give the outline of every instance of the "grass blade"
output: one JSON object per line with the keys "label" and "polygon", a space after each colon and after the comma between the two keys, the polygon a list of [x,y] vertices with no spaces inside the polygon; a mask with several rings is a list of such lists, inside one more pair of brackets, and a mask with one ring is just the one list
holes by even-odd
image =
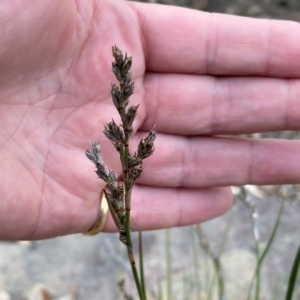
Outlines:
{"label": "grass blade", "polygon": [[[250,300],[252,288],[253,284],[255,280],[259,280],[258,276],[260,273],[263,261],[268,253],[273,242],[278,228],[280,221],[280,219],[283,209],[285,199],[282,199],[281,202],[278,214],[277,215],[276,221],[272,231],[271,235],[265,248],[258,260],[256,268],[248,290],[248,298],[246,299]],[[255,298],[257,300],[259,300],[259,283],[257,283],[258,285],[256,289]]]}
{"label": "grass blade", "polygon": [[[213,264],[215,273],[214,272],[213,278],[212,285],[215,279],[215,275],[217,276],[218,290],[218,296],[220,300],[226,299],[225,298],[224,283],[221,265],[219,258],[219,256],[215,256],[212,250],[204,232],[200,224],[197,224],[197,230],[200,241],[201,246],[202,248],[205,252],[208,257],[210,257]],[[211,293],[210,296],[211,298]]]}
{"label": "grass blade", "polygon": [[140,276],[141,286],[143,291],[144,297],[145,300],[147,300],[146,291],[146,286],[144,274],[144,268],[143,251],[142,233],[142,232],[139,231],[138,235],[139,245],[139,256],[140,272]]}
{"label": "grass blade", "polygon": [[285,300],[292,300],[293,294],[294,289],[297,278],[297,276],[300,264],[300,244],[297,252],[295,258],[290,275],[287,292]]}
{"label": "grass blade", "polygon": [[160,281],[157,281],[157,300],[163,300],[163,293],[161,283]]}
{"label": "grass blade", "polygon": [[190,229],[191,236],[192,242],[192,251],[193,263],[194,275],[194,279],[196,287],[196,299],[199,300],[200,300],[200,287],[199,266],[199,251],[197,251],[196,242],[195,243],[194,232],[194,227],[191,226]]}

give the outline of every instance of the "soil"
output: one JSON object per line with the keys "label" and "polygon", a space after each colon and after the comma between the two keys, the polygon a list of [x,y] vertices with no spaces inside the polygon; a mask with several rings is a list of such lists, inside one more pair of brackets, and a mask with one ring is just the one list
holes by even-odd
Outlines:
{"label": "soil", "polygon": [[[125,278],[127,290],[134,291],[130,269],[126,259],[126,251],[119,242],[117,234],[102,234],[92,238],[79,235],[74,235],[36,242],[0,243],[0,300],[7,299],[48,300],[46,299],[109,300],[122,299],[116,284],[120,278]],[[300,205],[299,198],[300,191],[299,186],[287,186],[275,187],[249,187],[245,189],[235,188],[236,202],[232,210],[225,215],[202,225],[213,254],[217,255],[229,223],[228,237],[221,256],[227,299],[233,300],[246,298],[249,285],[255,266],[255,248],[252,221],[258,220],[261,243],[263,249],[270,235],[279,209],[280,199],[287,198],[276,238],[262,271],[262,294],[260,299],[273,299],[275,288],[279,287],[276,295],[279,299],[283,299],[285,284],[300,239],[299,222]],[[174,228],[170,231],[171,237],[173,292],[172,299],[196,299],[195,294],[198,288],[203,300],[207,298],[208,278],[212,276],[210,260],[202,250],[195,227]],[[263,18],[286,19],[300,21],[300,0],[264,0],[258,1],[240,0],[236,1],[212,0],[150,0],[145,2],[184,6],[207,11]],[[165,271],[165,248],[166,230],[144,233],[144,243],[146,267],[146,280],[148,284],[149,296],[148,300],[157,299],[157,289],[160,285],[165,291],[166,276]],[[298,138],[298,133],[291,132],[267,133],[260,137]],[[246,200],[246,204],[239,199]],[[195,278],[201,282],[196,283]]]}

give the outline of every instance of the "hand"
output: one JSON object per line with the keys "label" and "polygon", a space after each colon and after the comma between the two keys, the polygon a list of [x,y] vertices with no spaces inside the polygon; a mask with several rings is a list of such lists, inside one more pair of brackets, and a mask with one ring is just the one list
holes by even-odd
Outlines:
{"label": "hand", "polygon": [[[105,185],[93,172],[94,167],[83,154],[93,141],[99,141],[106,164],[116,171],[120,171],[117,154],[102,133],[103,124],[118,116],[110,99],[110,84],[115,81],[111,69],[111,46],[116,45],[133,57],[133,79],[135,83],[135,93],[131,98],[132,104],[140,103],[134,143],[138,141],[155,123],[157,132],[156,151],[144,164],[144,173],[133,193],[133,229],[144,230],[192,224],[218,216],[230,207],[232,199],[230,189],[222,186],[251,183],[255,184],[294,183],[300,179],[297,163],[298,142],[215,137],[215,135],[229,135],[276,130],[295,130],[299,127],[297,106],[300,69],[298,55],[299,25],[291,22],[259,20],[212,14],[178,8],[120,1],[98,0],[88,2],[76,1],[45,0],[41,2],[27,0],[14,4],[3,2],[0,57],[0,115],[1,119],[0,140],[0,239],[39,239],[85,231],[93,225],[98,214],[100,193]],[[114,231],[113,221],[109,219],[105,231]]]}

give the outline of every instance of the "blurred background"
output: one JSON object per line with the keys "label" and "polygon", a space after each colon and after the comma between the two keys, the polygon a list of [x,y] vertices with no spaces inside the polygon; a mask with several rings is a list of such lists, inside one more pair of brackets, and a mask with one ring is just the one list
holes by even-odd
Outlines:
{"label": "blurred background", "polygon": [[[289,274],[296,251],[300,241],[300,185],[284,185],[282,186],[256,186],[234,187],[235,203],[231,211],[221,217],[197,226],[178,228],[144,233],[145,270],[149,299],[204,299],[223,299],[236,300],[247,299],[250,283],[256,267],[258,259],[267,245],[279,215],[280,207],[283,199],[284,203],[277,232],[261,268],[260,281],[261,289],[259,299],[283,299]],[[126,249],[119,242],[117,234],[103,234],[91,238],[80,235],[75,235],[35,242],[0,243],[0,300],[18,299],[27,300],[49,300],[53,299],[68,300],[108,300],[123,299],[116,282],[124,278],[126,290],[135,295],[131,272],[126,256]],[[300,1],[296,0],[170,0],[149,0],[145,2],[182,6],[206,11],[262,18],[284,19],[300,21]],[[255,134],[255,138],[272,138],[299,139],[298,131]],[[294,299],[300,299],[299,283]],[[167,286],[172,293],[167,295]]]}

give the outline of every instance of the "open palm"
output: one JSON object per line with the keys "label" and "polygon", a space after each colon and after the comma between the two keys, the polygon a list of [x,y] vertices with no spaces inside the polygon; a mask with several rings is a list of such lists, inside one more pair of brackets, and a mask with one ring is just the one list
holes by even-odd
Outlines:
{"label": "open palm", "polygon": [[[83,230],[93,222],[96,217],[99,195],[104,185],[92,172],[93,168],[85,157],[84,152],[91,142],[101,139],[104,156],[108,142],[102,139],[103,124],[116,115],[110,99],[110,85],[113,78],[111,71],[111,46],[117,43],[134,56],[134,72],[136,80],[136,101],[142,102],[143,87],[144,59],[138,29],[137,19],[130,8],[123,2],[116,4],[106,1],[84,3],[79,1],[52,1],[34,2],[34,7],[28,7],[31,1],[25,1],[19,6],[9,5],[3,32],[5,44],[1,46],[4,52],[1,57],[2,73],[0,108],[1,118],[1,150],[0,154],[1,166],[1,232],[4,238],[39,238]],[[108,156],[108,165],[114,161],[116,156]],[[143,105],[139,118],[143,118]]]}
{"label": "open palm", "polygon": [[[137,120],[134,125],[137,131],[133,139],[134,144],[155,124],[158,134],[155,154],[145,162],[145,171],[133,194],[133,228],[151,229],[195,223],[217,216],[227,210],[231,203],[230,189],[217,187],[233,184],[294,182],[299,179],[299,172],[290,170],[290,164],[277,160],[283,154],[295,156],[298,145],[272,141],[252,141],[209,136],[247,133],[271,130],[296,129],[295,115],[291,112],[282,113],[286,98],[285,87],[292,83],[275,77],[298,77],[299,61],[292,67],[286,68],[294,48],[281,54],[282,61],[278,62],[269,49],[268,63],[265,55],[267,51],[261,43],[260,27],[266,26],[267,22],[256,25],[249,20],[215,17],[214,25],[224,23],[224,30],[229,32],[234,20],[256,30],[253,34],[238,33],[225,36],[221,29],[212,31],[212,36],[204,36],[200,25],[209,24],[208,15],[199,12],[119,1],[46,0],[41,3],[27,0],[18,5],[2,3],[4,23],[1,27],[0,73],[0,180],[1,184],[0,235],[1,239],[37,239],[84,231],[90,228],[97,217],[100,193],[105,185],[93,172],[94,166],[85,158],[84,151],[94,141],[100,141],[103,157],[110,168],[120,172],[117,155],[102,133],[104,123],[119,119],[110,99],[110,85],[114,80],[111,70],[111,46],[116,45],[133,57],[133,76],[135,91],[131,98],[132,104],[140,104]],[[230,44],[239,40],[240,46],[253,60],[248,62],[241,49],[230,49]],[[111,218],[106,227],[107,232],[115,229]],[[219,40],[212,41],[217,31]],[[284,23],[288,28],[297,25]],[[243,74],[243,78],[229,77]],[[220,79],[215,75],[228,76]],[[274,150],[269,158],[269,149]],[[297,98],[290,96],[291,102]]]}

